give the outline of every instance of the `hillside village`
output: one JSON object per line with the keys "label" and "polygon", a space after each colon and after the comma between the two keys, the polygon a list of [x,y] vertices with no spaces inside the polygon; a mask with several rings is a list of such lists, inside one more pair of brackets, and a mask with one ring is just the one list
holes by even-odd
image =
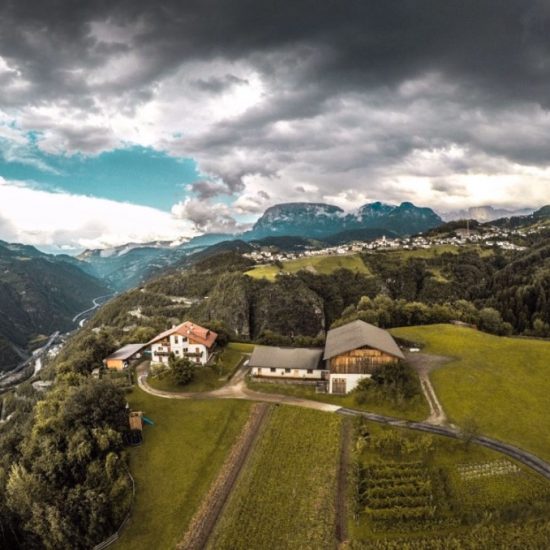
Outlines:
{"label": "hillside village", "polygon": [[328,255],[344,255],[352,253],[375,251],[407,250],[428,249],[439,246],[447,246],[464,247],[472,245],[477,245],[487,248],[497,248],[510,251],[519,251],[526,250],[526,247],[515,243],[531,234],[537,233],[539,229],[517,230],[511,230],[503,228],[492,227],[481,231],[473,229],[458,229],[451,233],[440,236],[434,236],[422,235],[410,237],[394,238],[383,236],[377,239],[366,241],[355,240],[341,245],[317,248],[310,246],[303,250],[297,251],[283,251],[273,250],[273,247],[263,246],[257,250],[245,253],[242,255],[256,262],[263,262],[282,261],[301,258]]}

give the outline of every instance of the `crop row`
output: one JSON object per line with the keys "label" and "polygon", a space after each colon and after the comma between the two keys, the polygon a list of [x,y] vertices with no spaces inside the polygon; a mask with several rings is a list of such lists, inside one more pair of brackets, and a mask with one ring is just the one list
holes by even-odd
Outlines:
{"label": "crop row", "polygon": [[520,471],[518,467],[510,461],[504,460],[490,462],[462,465],[458,467],[458,471],[462,479],[467,480],[488,477],[499,476],[517,473]]}
{"label": "crop row", "polygon": [[431,506],[433,501],[433,495],[429,494],[424,495],[412,496],[403,496],[368,498],[367,509],[405,508],[416,508],[424,506]]}
{"label": "crop row", "polygon": [[320,412],[287,407],[276,407],[237,486],[232,494],[210,543],[210,548],[229,548],[236,550],[255,548],[333,548],[334,541],[336,473],[340,438],[340,419]]}
{"label": "crop row", "polygon": [[435,514],[435,506],[403,507],[396,507],[379,509],[367,508],[367,512],[370,518],[375,521],[393,522],[394,521],[427,520],[431,519]]}
{"label": "crop row", "polygon": [[375,487],[367,487],[365,494],[367,498],[381,498],[397,496],[415,496],[430,495],[432,492],[431,482],[429,480],[419,483],[402,484],[397,486]]}

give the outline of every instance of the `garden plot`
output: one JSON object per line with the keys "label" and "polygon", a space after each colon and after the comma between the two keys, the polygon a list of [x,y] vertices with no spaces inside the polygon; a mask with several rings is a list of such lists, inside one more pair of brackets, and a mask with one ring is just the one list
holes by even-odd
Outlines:
{"label": "garden plot", "polygon": [[507,459],[481,463],[463,464],[458,466],[457,469],[460,476],[463,481],[468,481],[477,479],[486,478],[516,474],[520,472],[520,468]]}

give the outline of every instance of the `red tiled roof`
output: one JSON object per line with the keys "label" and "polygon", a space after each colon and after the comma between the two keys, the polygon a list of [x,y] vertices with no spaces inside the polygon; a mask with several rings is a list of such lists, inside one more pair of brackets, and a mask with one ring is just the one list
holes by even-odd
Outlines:
{"label": "red tiled roof", "polygon": [[205,345],[207,348],[211,348],[214,344],[217,338],[217,333],[188,321],[161,333],[148,342],[147,345],[150,345],[158,341],[168,337],[173,334],[178,334],[190,338],[196,343]]}
{"label": "red tiled roof", "polygon": [[185,336],[192,339],[197,343],[205,345],[207,348],[211,348],[214,344],[217,338],[217,333],[205,328],[189,322],[185,322],[178,326],[176,332],[181,335]]}

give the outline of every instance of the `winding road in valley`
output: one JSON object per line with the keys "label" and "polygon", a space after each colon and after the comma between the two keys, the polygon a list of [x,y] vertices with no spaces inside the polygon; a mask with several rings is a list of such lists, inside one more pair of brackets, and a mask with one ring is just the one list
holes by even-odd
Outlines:
{"label": "winding road in valley", "polygon": [[73,317],[72,322],[74,323],[78,323],[81,328],[89,315],[86,315],[92,312],[100,307],[106,302],[102,301],[115,295],[115,293],[109,294],[94,298],[92,307],[89,308],[79,313]]}
{"label": "winding road in valley", "polygon": [[[456,427],[441,424],[441,414],[434,417],[432,413],[428,420],[421,422],[411,421],[364,411],[296,397],[252,391],[246,386],[245,379],[248,369],[248,364],[246,360],[228,383],[220,389],[204,393],[172,392],[161,391],[151,387],[147,382],[149,362],[145,361],[138,365],[137,370],[138,386],[144,391],[159,398],[178,399],[241,399],[261,402],[291,405],[340,414],[346,416],[363,417],[370,421],[390,426],[424,432],[456,439],[464,438],[462,431]],[[550,480],[550,464],[529,452],[514,446],[486,436],[473,434],[469,439],[470,443],[478,444],[510,457],[535,471]],[[430,406],[433,412],[433,402]]]}

